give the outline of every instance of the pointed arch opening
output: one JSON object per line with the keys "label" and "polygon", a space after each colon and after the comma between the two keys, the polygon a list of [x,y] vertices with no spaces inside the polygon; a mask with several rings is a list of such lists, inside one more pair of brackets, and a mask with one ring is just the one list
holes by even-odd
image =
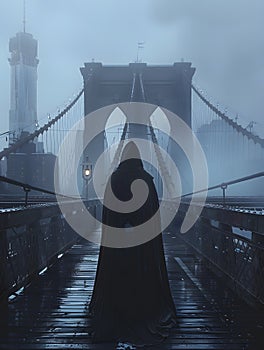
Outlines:
{"label": "pointed arch opening", "polygon": [[106,123],[105,128],[105,139],[106,143],[105,145],[105,149],[110,148],[111,148],[109,163],[110,165],[113,160],[119,143],[120,142],[124,127],[127,119],[125,115],[122,110],[118,107],[116,107],[112,113],[110,115]]}

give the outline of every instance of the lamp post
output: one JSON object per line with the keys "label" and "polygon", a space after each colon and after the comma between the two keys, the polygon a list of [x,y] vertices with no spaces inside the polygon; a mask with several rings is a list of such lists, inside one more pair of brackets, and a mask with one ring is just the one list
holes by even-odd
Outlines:
{"label": "lamp post", "polygon": [[88,200],[88,182],[91,177],[92,173],[92,164],[87,162],[83,164],[82,172],[83,178],[85,181],[85,199]]}

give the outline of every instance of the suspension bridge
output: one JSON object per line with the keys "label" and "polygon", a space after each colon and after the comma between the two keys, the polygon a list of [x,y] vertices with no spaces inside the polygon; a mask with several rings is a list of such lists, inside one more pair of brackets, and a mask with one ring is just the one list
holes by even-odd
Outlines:
{"label": "suspension bridge", "polygon": [[[193,131],[203,148],[208,166],[209,182],[207,188],[200,188],[194,193],[189,167],[179,165],[180,175],[184,174],[183,187],[178,214],[164,233],[164,242],[170,282],[179,322],[171,337],[159,349],[257,349],[260,344],[264,344],[263,332],[264,274],[263,264],[264,250],[264,211],[263,182],[264,139],[254,133],[252,129],[241,125],[207,98],[192,82],[194,70],[189,63],[179,63],[171,67],[153,67],[140,63],[131,64],[127,67],[104,66],[93,62],[81,69],[84,80],[84,87],[67,105],[52,116],[48,115],[46,120],[41,120],[33,133],[26,133],[0,152],[0,160],[8,165],[14,155],[28,152],[29,144],[41,144],[43,154],[59,155],[61,143],[67,142],[67,133],[74,133],[77,149],[61,157],[59,167],[60,191],[37,185],[30,176],[19,179],[10,173],[0,177],[2,188],[0,250],[1,248],[0,291],[2,312],[0,318],[0,349],[58,349],[112,349],[114,344],[104,345],[92,344],[90,338],[90,322],[87,310],[95,276],[98,246],[78,236],[67,222],[66,217],[76,215],[80,198],[94,216],[100,219],[102,206],[93,189],[91,178],[87,179],[82,171],[93,169],[98,158],[104,150],[114,145],[106,172],[111,173],[118,164],[125,141],[132,137],[146,138],[154,145],[152,166],[145,165],[154,176],[159,195],[162,196],[162,186],[166,187],[168,192],[174,192],[175,181],[162,148],[177,162],[183,161],[183,155],[170,139],[170,127],[166,123],[166,113],[159,113],[165,108],[177,114]],[[113,105],[111,116],[119,114],[113,127],[107,128],[86,148],[78,164],[79,194],[67,191],[71,184],[63,182],[65,172],[72,175],[79,140],[83,137],[84,130],[97,121],[87,118],[80,124],[82,117],[108,105]],[[158,106],[159,118],[150,117],[147,126],[134,125],[120,110],[120,105],[127,103],[143,103]],[[185,235],[180,234],[179,229],[189,208],[193,195],[208,192],[206,203],[197,222]],[[63,201],[66,212],[62,216],[57,200]],[[165,204],[170,211],[174,209],[174,202],[168,199]]]}

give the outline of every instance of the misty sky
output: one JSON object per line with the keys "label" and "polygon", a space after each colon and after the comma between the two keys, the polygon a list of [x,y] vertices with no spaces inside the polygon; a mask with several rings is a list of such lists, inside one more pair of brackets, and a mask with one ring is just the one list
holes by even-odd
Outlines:
{"label": "misty sky", "polygon": [[[126,64],[135,61],[138,41],[146,41],[145,49],[141,54],[142,60],[150,64],[171,64],[182,59],[192,62],[197,69],[194,80],[195,84],[203,89],[215,102],[219,101],[221,106],[229,108],[234,114],[238,113],[241,119],[248,121],[254,120],[258,122],[255,128],[264,127],[264,115],[262,109],[264,94],[264,23],[263,19],[264,7],[263,0],[103,0],[27,0],[27,31],[33,34],[39,43],[38,115],[39,119],[63,105],[82,85],[82,79],[78,68],[86,61],[96,60],[107,64]],[[22,29],[23,0],[0,0],[0,70],[1,74],[0,91],[0,111],[1,115],[0,132],[8,131],[9,91],[10,68],[7,60],[9,56],[8,47],[9,38]]]}

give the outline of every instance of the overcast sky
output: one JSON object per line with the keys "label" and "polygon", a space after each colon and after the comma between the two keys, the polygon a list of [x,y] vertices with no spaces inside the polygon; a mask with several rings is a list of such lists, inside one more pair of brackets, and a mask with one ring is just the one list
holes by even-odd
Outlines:
{"label": "overcast sky", "polygon": [[[95,60],[107,64],[126,64],[135,61],[138,41],[146,41],[145,48],[141,55],[142,60],[150,64],[171,64],[183,58],[197,68],[194,81],[202,89],[214,100],[234,113],[238,113],[241,119],[258,121],[259,127],[264,125],[264,114],[262,109],[264,94],[264,23],[263,19],[264,7],[264,0],[99,0],[27,0],[27,31],[33,34],[39,44],[38,105],[39,119],[63,105],[66,100],[79,90],[82,85],[82,80],[79,69],[85,61]],[[0,0],[0,78],[0,111],[1,115],[0,132],[8,130],[8,124],[10,73],[8,45],[9,39],[22,29],[23,0]]]}

